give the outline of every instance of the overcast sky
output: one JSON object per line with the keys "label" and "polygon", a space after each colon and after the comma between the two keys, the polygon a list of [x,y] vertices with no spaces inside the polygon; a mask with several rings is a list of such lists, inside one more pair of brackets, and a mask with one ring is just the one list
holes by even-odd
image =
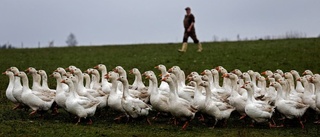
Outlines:
{"label": "overcast sky", "polygon": [[284,35],[288,32],[297,32],[306,34],[307,37],[316,37],[320,35],[320,0],[0,0],[0,45],[9,43],[16,47],[21,47],[21,43],[26,47],[38,47],[39,42],[41,47],[48,46],[49,41],[54,41],[54,46],[65,46],[67,37],[71,32],[75,35],[79,45],[101,45],[151,43],[181,42],[183,34],[183,26],[182,21],[185,14],[185,7],[190,6],[195,17],[196,23],[196,32],[200,41],[212,41],[215,35],[219,40],[223,39],[236,40],[239,33],[240,38],[250,38],[269,36],[277,36]]}

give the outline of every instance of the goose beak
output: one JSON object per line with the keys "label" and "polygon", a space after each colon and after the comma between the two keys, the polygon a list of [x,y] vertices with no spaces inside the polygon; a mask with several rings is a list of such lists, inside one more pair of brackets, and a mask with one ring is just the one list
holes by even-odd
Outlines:
{"label": "goose beak", "polygon": [[62,80],[61,83],[66,83],[65,80]]}
{"label": "goose beak", "polygon": [[224,77],[229,78],[229,74],[226,73],[221,76]]}

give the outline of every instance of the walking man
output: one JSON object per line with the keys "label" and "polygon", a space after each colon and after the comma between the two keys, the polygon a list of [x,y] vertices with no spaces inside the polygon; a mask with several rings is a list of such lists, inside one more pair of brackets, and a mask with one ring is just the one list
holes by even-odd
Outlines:
{"label": "walking man", "polygon": [[185,31],[184,29],[184,32],[182,48],[177,50],[180,52],[186,52],[187,48],[187,42],[189,37],[191,37],[195,44],[198,44],[198,48],[197,52],[201,52],[202,50],[202,46],[198,39],[197,38],[195,30],[195,18],[193,14],[191,13],[191,9],[190,7],[186,7],[185,10],[186,10],[186,14],[183,21]]}

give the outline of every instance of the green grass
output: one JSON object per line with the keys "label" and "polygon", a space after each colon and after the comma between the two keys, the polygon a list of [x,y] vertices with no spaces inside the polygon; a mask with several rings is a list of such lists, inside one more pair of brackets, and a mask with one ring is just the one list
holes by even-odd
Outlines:
{"label": "green grass", "polygon": [[[196,44],[189,44],[187,53],[178,53],[176,49],[180,48],[181,44],[151,44],[112,46],[75,47],[55,48],[29,49],[20,49],[0,50],[0,69],[2,72],[12,66],[17,66],[21,71],[31,66],[37,69],[43,69],[49,74],[58,67],[66,67],[73,64],[83,70],[94,66],[100,63],[107,65],[108,72],[119,65],[128,70],[136,67],[142,72],[149,70],[159,74],[159,71],[153,67],[159,64],[163,64],[169,68],[175,65],[179,66],[188,74],[193,71],[201,72],[205,69],[209,69],[221,65],[230,71],[236,68],[245,71],[251,69],[255,71],[261,72],[268,69],[273,71],[277,69],[281,69],[286,72],[294,69],[301,73],[308,68],[315,73],[319,73],[320,63],[320,39],[311,38],[307,39],[298,39],[255,41],[223,42],[203,43],[204,51],[201,53],[196,53]],[[252,128],[242,121],[237,120],[238,114],[234,112],[226,127],[219,127],[211,129],[196,120],[192,121],[186,131],[180,131],[181,125],[175,127],[171,124],[167,124],[169,118],[162,118],[157,121],[153,121],[151,126],[147,125],[145,121],[136,121],[126,124],[123,122],[118,123],[112,120],[117,115],[110,110],[105,110],[101,112],[101,116],[94,116],[94,125],[86,125],[84,122],[79,125],[74,125],[74,121],[70,118],[68,114],[62,110],[60,115],[54,117],[46,113],[43,119],[36,116],[28,116],[28,112],[20,110],[12,110],[13,104],[6,99],[5,92],[8,81],[7,75],[0,75],[0,136],[98,136],[169,136],[234,136],[317,136],[320,132],[320,125],[313,125],[314,116],[309,115],[305,129],[301,129],[298,125],[282,128],[270,129],[265,125],[257,126]],[[56,84],[54,79],[49,77],[49,87],[54,88]],[[133,80],[133,76],[129,74],[128,78],[131,83]],[[151,112],[152,117],[156,112]]]}

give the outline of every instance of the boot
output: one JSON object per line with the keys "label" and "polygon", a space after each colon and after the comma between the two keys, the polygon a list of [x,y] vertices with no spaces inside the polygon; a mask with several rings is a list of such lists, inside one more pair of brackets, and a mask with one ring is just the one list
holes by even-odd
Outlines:
{"label": "boot", "polygon": [[180,52],[186,52],[187,48],[187,43],[185,41],[182,45],[182,48],[177,50]]}
{"label": "boot", "polygon": [[198,48],[197,52],[201,52],[203,50],[202,45],[201,43],[198,43]]}

